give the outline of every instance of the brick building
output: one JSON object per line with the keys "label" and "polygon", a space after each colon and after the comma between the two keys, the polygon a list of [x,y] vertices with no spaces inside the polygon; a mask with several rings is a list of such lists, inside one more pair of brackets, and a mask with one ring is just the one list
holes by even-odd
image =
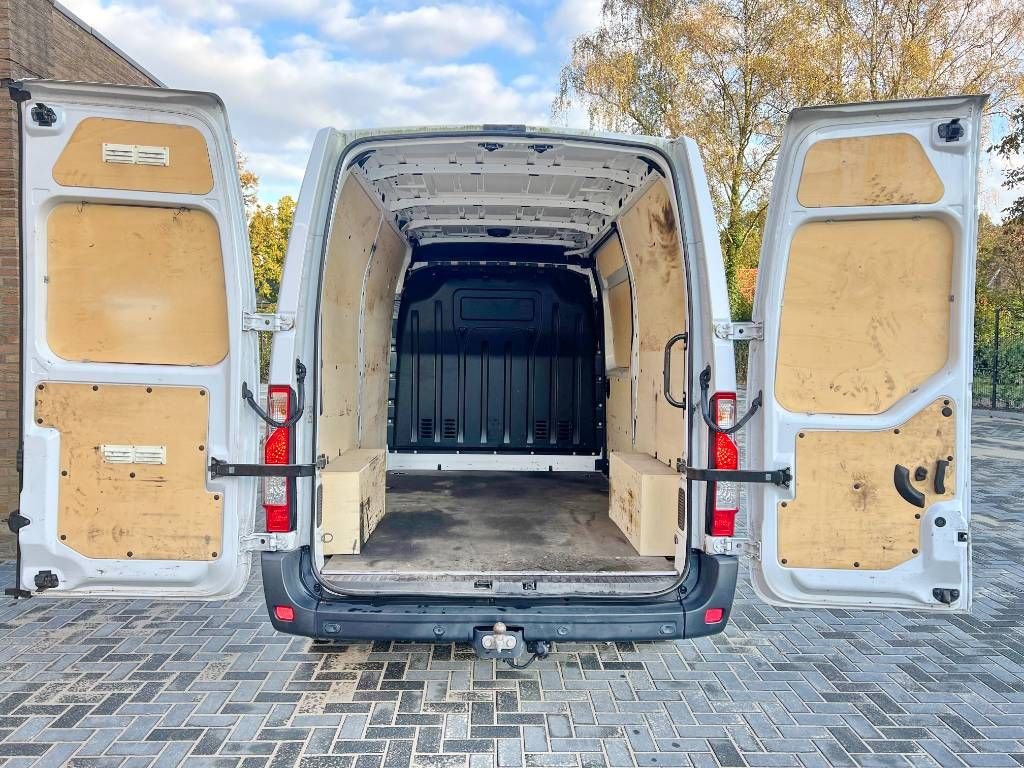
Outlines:
{"label": "brick building", "polygon": [[[109,83],[158,86],[162,83],[80,19],[53,0],[0,0],[0,78],[27,78],[36,77]],[[0,93],[0,520],[17,505],[18,485],[16,458],[19,427],[19,336],[18,213],[17,120],[14,106],[5,93]],[[11,538],[4,525],[0,531],[0,559],[11,554]]]}

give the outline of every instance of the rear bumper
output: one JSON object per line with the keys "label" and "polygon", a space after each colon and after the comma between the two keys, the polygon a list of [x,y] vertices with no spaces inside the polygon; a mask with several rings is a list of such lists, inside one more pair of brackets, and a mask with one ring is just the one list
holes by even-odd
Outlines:
{"label": "rear bumper", "polygon": [[[264,590],[272,624],[280,632],[334,641],[387,640],[426,642],[472,642],[476,628],[490,627],[500,620],[510,628],[521,629],[526,641],[639,641],[706,636],[722,631],[728,621],[736,586],[737,558],[694,552],[682,598],[677,592],[654,600],[576,600],[498,601],[381,599],[322,597],[312,572],[307,550],[291,552],[262,554],[262,566]],[[290,621],[279,621],[272,608],[279,605],[292,606],[295,617]],[[722,620],[708,625],[704,619],[707,608],[722,608],[724,613]]]}

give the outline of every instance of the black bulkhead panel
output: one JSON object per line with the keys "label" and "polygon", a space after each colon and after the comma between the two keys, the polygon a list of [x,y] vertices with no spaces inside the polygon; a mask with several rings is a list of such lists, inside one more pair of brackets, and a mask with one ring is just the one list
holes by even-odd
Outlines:
{"label": "black bulkhead panel", "polygon": [[600,454],[604,439],[603,379],[597,376],[604,371],[597,306],[588,276],[560,266],[429,265],[407,273],[396,326],[396,376],[389,431],[390,450],[439,452],[474,451],[517,453]]}

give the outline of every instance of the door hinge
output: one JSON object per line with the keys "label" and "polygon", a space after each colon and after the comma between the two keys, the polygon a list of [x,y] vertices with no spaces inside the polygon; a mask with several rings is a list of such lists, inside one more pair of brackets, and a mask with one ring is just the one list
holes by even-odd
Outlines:
{"label": "door hinge", "polygon": [[735,556],[753,560],[761,560],[761,542],[727,537],[715,537],[707,536],[705,540],[705,551],[714,554]]}
{"label": "door hinge", "polygon": [[725,340],[763,340],[764,336],[763,322],[714,322],[714,333],[717,338]]}
{"label": "door hinge", "polygon": [[326,465],[326,457],[320,456],[315,463],[279,465],[267,464],[241,464],[231,463],[211,457],[209,468],[211,478],[226,477],[285,477],[289,478],[308,477],[313,477],[316,471],[323,469]]}
{"label": "door hinge", "polygon": [[703,482],[728,482],[770,484],[789,489],[793,478],[792,471],[789,467],[773,470],[736,470],[697,468],[687,466],[682,469],[688,480]]}
{"label": "door hinge", "polygon": [[295,532],[281,534],[275,533],[255,533],[244,536],[241,540],[241,548],[242,552],[263,551],[271,552],[295,549]]}
{"label": "door hinge", "polygon": [[295,316],[291,313],[255,313],[243,312],[242,323],[242,329],[246,331],[255,331],[274,332],[290,330],[294,327]]}

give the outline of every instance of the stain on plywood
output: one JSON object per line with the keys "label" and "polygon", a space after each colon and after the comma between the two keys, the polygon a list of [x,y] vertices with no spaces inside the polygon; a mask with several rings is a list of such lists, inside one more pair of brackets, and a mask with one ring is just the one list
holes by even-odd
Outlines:
{"label": "stain on plywood", "polygon": [[[34,417],[38,426],[56,429],[60,434],[57,532],[60,543],[89,558],[207,561],[218,558],[222,550],[223,502],[219,493],[206,490],[209,395],[204,388],[44,382],[35,389]],[[165,464],[105,462],[102,445],[140,445],[161,447],[165,453]]]}
{"label": "stain on plywood", "polygon": [[939,219],[892,219],[809,223],[797,229],[790,247],[781,318],[775,387],[777,402],[792,412],[871,415],[883,412],[943,367],[948,356],[953,266],[953,236],[948,226]]}
{"label": "stain on plywood", "polygon": [[75,203],[56,205],[47,220],[46,292],[48,344],[57,356],[74,361],[187,365],[214,365],[225,358],[229,345],[226,290],[219,229],[215,217],[200,209]]}
{"label": "stain on plywood", "polygon": [[[875,431],[803,431],[796,439],[795,470],[795,498],[777,506],[779,563],[785,567],[861,570],[887,570],[920,555],[922,525],[931,504],[954,497],[958,470],[955,452],[955,403],[949,398],[940,398],[897,428]],[[905,500],[896,489],[893,473],[897,464],[908,468],[913,487],[924,495],[925,506],[921,508]],[[943,494],[935,491],[935,478],[940,462],[946,462]],[[919,467],[926,476],[921,480],[913,479]]]}
{"label": "stain on plywood", "polygon": [[799,203],[807,208],[837,206],[928,204],[938,202],[944,194],[943,184],[919,140],[914,135],[899,133],[821,140],[812,145],[806,153],[797,195]]}
{"label": "stain on plywood", "polygon": [[[207,194],[213,189],[214,181],[207,143],[200,130],[188,125],[123,120],[109,118],[91,117],[83,120],[78,124],[54,165],[52,174],[55,181],[64,186],[201,195]],[[167,149],[167,165],[104,162],[103,144],[136,145]]]}

